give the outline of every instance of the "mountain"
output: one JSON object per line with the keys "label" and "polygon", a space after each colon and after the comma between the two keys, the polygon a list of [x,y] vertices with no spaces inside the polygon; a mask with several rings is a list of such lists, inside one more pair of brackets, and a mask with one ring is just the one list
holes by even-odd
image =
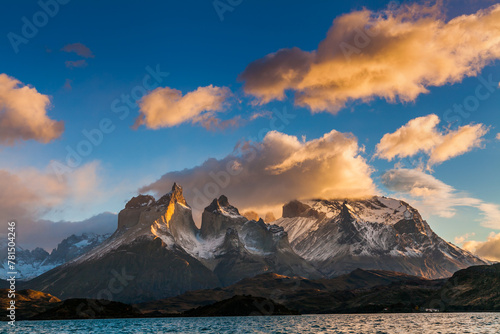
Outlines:
{"label": "mountain", "polygon": [[[209,317],[232,316],[249,316],[272,315],[295,315],[299,314],[297,311],[291,310],[284,306],[266,298],[247,295],[241,296],[237,295],[227,299],[223,300],[210,305],[203,306],[183,312],[182,316],[193,317]],[[266,305],[265,309],[262,305]]]}
{"label": "mountain", "polygon": [[[85,233],[79,236],[73,235],[63,240],[50,254],[40,247],[31,250],[27,250],[18,246],[16,250],[16,263],[17,279],[23,281],[36,277],[46,272],[91,250],[104,241],[110,235],[99,235],[91,233]],[[3,269],[0,278],[5,279],[7,275],[8,268],[6,244],[0,246],[3,257],[1,261]]]}
{"label": "mountain", "polygon": [[142,195],[132,198],[118,216],[118,228],[112,236],[100,245],[84,255],[52,270],[28,282],[28,286],[38,290],[50,292],[62,298],[103,298],[125,302],[135,302],[175,296],[187,291],[228,285],[247,277],[266,272],[276,272],[284,274],[321,277],[320,272],[295,253],[288,242],[287,235],[281,227],[266,224],[262,221],[248,221],[231,205],[225,195],[215,199],[203,212],[201,228],[197,228],[193,220],[191,209],[184,198],[181,187],[174,183],[171,191],[156,201],[152,196]]}
{"label": "mountain", "polygon": [[428,307],[439,309],[443,311],[500,311],[500,264],[495,264],[484,266],[474,266],[456,272],[436,294],[428,304]]}
{"label": "mountain", "polygon": [[61,302],[57,303],[52,307],[42,312],[36,314],[30,317],[29,320],[59,320],[82,319],[99,319],[122,318],[136,318],[141,316],[140,312],[132,306],[118,302],[105,300],[85,299],[68,299]]}
{"label": "mountain", "polygon": [[[16,320],[25,320],[37,314],[45,311],[57,305],[60,301],[58,298],[43,292],[31,290],[21,290],[15,292]],[[8,296],[9,289],[0,289],[0,309],[1,307],[0,315],[3,320],[9,320],[6,315],[10,312],[6,309],[10,304],[11,299]]]}
{"label": "mountain", "polygon": [[[286,307],[304,313],[342,313],[348,310],[352,312],[362,311],[377,312],[382,311],[388,307],[400,310],[403,305],[410,312],[415,306],[424,304],[446,282],[442,280],[429,280],[419,277],[388,271],[356,269],[352,272],[335,278],[310,280],[297,276],[291,277],[271,273],[263,274],[250,278],[246,278],[227,287],[187,292],[181,295],[160,300],[142,303],[135,306],[145,315],[152,314],[156,315],[182,313],[194,308],[205,306],[231,298],[237,295],[250,295],[269,299]],[[272,304],[261,304],[263,309],[270,309]]]}
{"label": "mountain", "polygon": [[283,205],[283,217],[272,223],[283,228],[288,234],[291,246],[294,251],[314,266],[327,277],[333,277],[350,272],[356,268],[390,270],[430,278],[440,278],[449,277],[458,270],[475,265],[483,265],[488,263],[474,255],[447,242],[434,233],[430,227],[415,208],[400,200],[377,196],[368,199],[333,201],[323,200],[293,201]]}
{"label": "mountain", "polygon": [[246,278],[265,273],[273,273],[290,277],[298,276],[310,279],[330,278],[351,272],[357,268],[395,271],[428,278],[448,277],[458,270],[471,265],[486,264],[482,260],[438,237],[415,209],[404,202],[383,197],[375,197],[363,200],[335,201],[318,200],[287,203],[283,208],[283,217],[270,224],[244,218],[223,194],[204,209],[200,229],[195,225],[190,207],[183,196],[182,188],[175,183],[171,191],[157,200],[149,195],[140,195],[132,198],[118,216],[118,228],[112,236],[85,254],[49,271],[27,283],[26,287],[51,293],[61,298],[81,298],[108,299],[128,303],[134,303],[176,296],[188,291],[227,286]]}

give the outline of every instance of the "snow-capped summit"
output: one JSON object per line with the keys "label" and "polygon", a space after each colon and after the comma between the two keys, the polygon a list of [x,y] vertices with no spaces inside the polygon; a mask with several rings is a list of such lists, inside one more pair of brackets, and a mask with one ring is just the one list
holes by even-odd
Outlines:
{"label": "snow-capped summit", "polygon": [[274,222],[287,232],[293,249],[327,276],[331,277],[350,272],[357,268],[390,270],[432,278],[450,277],[457,270],[473,265],[486,264],[483,260],[445,241],[435,234],[417,210],[404,201],[377,196],[361,200],[325,200],[293,201],[283,206],[283,217]]}

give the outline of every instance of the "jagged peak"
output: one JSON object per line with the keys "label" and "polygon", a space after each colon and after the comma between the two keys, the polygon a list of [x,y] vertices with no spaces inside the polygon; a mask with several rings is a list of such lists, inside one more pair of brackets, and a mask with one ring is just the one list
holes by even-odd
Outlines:
{"label": "jagged peak", "polygon": [[179,203],[185,206],[189,206],[188,205],[183,195],[183,191],[181,185],[180,187],[175,181],[170,192],[161,197],[155,204],[158,205],[169,205],[172,203]]}
{"label": "jagged peak", "polygon": [[221,195],[219,198],[215,198],[211,203],[210,205],[205,208],[205,212],[224,214],[224,215],[237,216],[241,216],[238,209],[230,204],[227,197],[225,195]]}

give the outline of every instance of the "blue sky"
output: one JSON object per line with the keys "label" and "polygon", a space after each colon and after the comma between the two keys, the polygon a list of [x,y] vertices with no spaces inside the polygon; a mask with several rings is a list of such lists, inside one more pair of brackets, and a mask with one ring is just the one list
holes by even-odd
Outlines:
{"label": "blue sky", "polygon": [[[380,194],[395,194],[381,182],[380,177],[401,159],[389,161],[374,156],[377,144],[385,134],[392,133],[413,119],[434,114],[440,118],[439,129],[445,132],[467,124],[482,124],[489,129],[480,146],[434,166],[425,172],[462,193],[487,203],[500,204],[498,168],[500,164],[500,141],[495,138],[500,131],[500,121],[498,116],[500,68],[498,60],[494,59],[481,67],[479,75],[467,76],[457,82],[427,87],[428,91],[407,102],[391,101],[376,96],[369,102],[357,100],[336,112],[311,112],[310,107],[294,105],[293,92],[286,91],[287,98],[258,105],[252,104],[253,98],[244,92],[245,83],[237,79],[249,64],[281,49],[296,47],[304,51],[316,50],[337,17],[365,8],[375,12],[387,8],[387,1],[314,1],[306,3],[295,1],[244,1],[225,12],[221,21],[212,1],[121,1],[119,5],[114,2],[74,0],[59,6],[59,11],[25,44],[19,44],[17,54],[6,36],[11,32],[22,36],[23,16],[31,20],[42,7],[35,1],[10,2],[0,14],[2,38],[0,42],[0,71],[50,97],[51,105],[46,111],[50,119],[64,122],[64,131],[60,137],[45,144],[35,140],[19,141],[14,145],[3,145],[0,149],[0,168],[13,172],[32,168],[42,173],[50,173],[51,161],[65,162],[68,146],[74,148],[85,138],[81,131],[97,128],[103,119],[109,119],[114,127],[79,165],[96,163],[95,191],[107,195],[97,200],[63,199],[39,213],[41,219],[79,221],[105,211],[118,212],[129,198],[137,193],[138,189],[154,182],[166,173],[192,168],[211,158],[221,159],[230,154],[238,141],[254,137],[270,123],[267,117],[242,122],[239,126],[214,131],[189,122],[154,130],[142,125],[136,130],[131,128],[139,114],[139,107],[130,108],[130,114],[122,120],[113,110],[112,102],[124,94],[130,94],[149,72],[146,68],[159,68],[168,74],[158,86],[178,89],[184,94],[205,86],[228,87],[232,92],[234,101],[218,115],[223,121],[238,117],[248,120],[252,114],[285,109],[295,116],[281,132],[309,140],[319,138],[333,129],[343,133],[352,133],[366,150],[360,154],[374,170],[371,176]],[[474,240],[484,241],[495,229],[481,226],[479,209],[468,206],[456,208],[456,214],[448,219],[433,213],[426,217],[432,228],[448,241],[467,233],[475,233]],[[459,124],[447,121],[446,110],[473,94],[481,82],[478,76],[487,79],[490,75],[496,83],[495,91]],[[460,15],[467,15],[493,5],[493,1],[450,1],[444,3],[445,21]],[[91,50],[93,58],[61,50],[64,46],[79,42]],[[403,167],[415,168],[418,156],[402,159]],[[66,61],[84,61],[87,66],[68,68]]]}

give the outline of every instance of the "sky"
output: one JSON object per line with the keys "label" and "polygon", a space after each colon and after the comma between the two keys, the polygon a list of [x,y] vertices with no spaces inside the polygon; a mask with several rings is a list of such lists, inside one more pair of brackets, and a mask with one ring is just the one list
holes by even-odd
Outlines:
{"label": "sky", "polygon": [[491,0],[426,2],[398,1],[252,1],[121,1],[119,7],[115,2],[67,0],[11,1],[0,14],[0,66],[0,220],[17,220],[19,242],[28,249],[38,246],[50,249],[71,233],[115,231],[117,214],[131,197],[144,192],[158,197],[167,192],[175,181],[181,184],[199,225],[199,214],[212,199],[224,193],[242,211],[254,211],[263,217],[270,211],[279,218],[282,204],[296,198],[359,198],[376,195],[400,198],[418,209],[439,236],[486,258],[500,260],[500,178],[498,172],[500,161],[500,4]]}

